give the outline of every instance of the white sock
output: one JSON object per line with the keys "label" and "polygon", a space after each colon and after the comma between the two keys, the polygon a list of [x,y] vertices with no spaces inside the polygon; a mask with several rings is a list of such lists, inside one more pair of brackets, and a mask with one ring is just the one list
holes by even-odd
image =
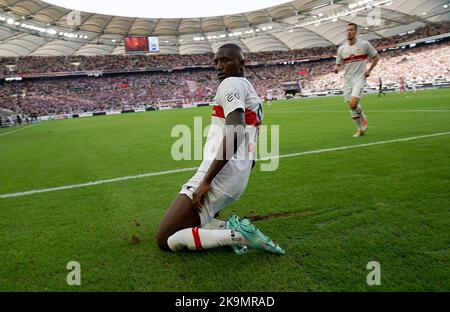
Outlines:
{"label": "white sock", "polygon": [[226,227],[226,222],[218,219],[213,219],[212,221],[200,228],[205,229],[225,229]]}
{"label": "white sock", "polygon": [[359,103],[357,106],[357,112],[358,110],[361,117],[360,120],[362,121],[365,117],[365,115],[363,111],[362,107]]}
{"label": "white sock", "polygon": [[361,122],[363,117],[363,113],[362,108],[360,104],[359,103],[355,109],[350,111],[351,113],[352,118],[355,122],[356,126],[358,130],[362,130]]}
{"label": "white sock", "polygon": [[227,229],[211,230],[196,227],[194,228],[188,228],[178,231],[168,238],[167,244],[172,251],[191,250],[197,250],[208,249],[223,246],[227,246],[241,244],[247,244],[246,240],[242,234],[236,231]]}

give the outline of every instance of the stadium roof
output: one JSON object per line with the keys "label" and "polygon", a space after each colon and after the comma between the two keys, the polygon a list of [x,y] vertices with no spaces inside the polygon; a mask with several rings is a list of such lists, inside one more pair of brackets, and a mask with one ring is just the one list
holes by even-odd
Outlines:
{"label": "stadium roof", "polygon": [[94,0],[47,0],[45,2],[74,10],[110,15],[130,17],[149,18],[189,18],[206,17],[238,14],[244,12],[248,12],[262,9],[293,1],[291,0],[225,0],[188,0],[168,0],[160,1],[156,7],[154,2],[146,0]]}
{"label": "stadium roof", "polygon": [[0,0],[0,56],[20,56],[39,55],[43,56],[64,55],[103,55],[124,53],[123,37],[128,35],[132,36],[147,35],[158,36],[160,41],[160,54],[189,54],[213,52],[224,42],[235,42],[247,52],[299,49],[340,44],[345,38],[345,25],[350,21],[359,25],[361,33],[365,39],[381,38],[412,30],[433,22],[450,20],[450,0],[320,0],[297,0],[267,8],[238,14],[198,18],[136,18],[106,15],[84,12],[79,13],[38,0]]}

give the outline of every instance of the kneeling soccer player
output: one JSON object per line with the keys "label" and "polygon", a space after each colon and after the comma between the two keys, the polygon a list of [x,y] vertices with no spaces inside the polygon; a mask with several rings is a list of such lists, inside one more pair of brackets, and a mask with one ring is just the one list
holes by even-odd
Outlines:
{"label": "kneeling soccer player", "polygon": [[231,246],[236,253],[241,254],[246,253],[249,247],[284,255],[284,250],[265,235],[247,219],[241,219],[235,215],[230,216],[226,222],[214,218],[222,209],[240,197],[245,190],[253,164],[259,127],[263,117],[261,102],[253,86],[244,76],[244,56],[240,47],[233,44],[225,44],[219,48],[214,58],[215,67],[220,82],[215,99],[211,124],[204,150],[204,159],[196,173],[183,187],[162,220],[156,234],[157,242],[160,248],[167,251],[198,250],[213,248],[221,246]]}

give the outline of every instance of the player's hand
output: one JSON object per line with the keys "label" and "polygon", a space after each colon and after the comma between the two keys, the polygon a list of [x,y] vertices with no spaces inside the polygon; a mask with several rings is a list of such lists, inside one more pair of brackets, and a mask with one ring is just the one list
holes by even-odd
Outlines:
{"label": "player's hand", "polygon": [[365,75],[366,78],[370,76],[371,72],[370,70],[366,70]]}
{"label": "player's hand", "polygon": [[193,207],[197,212],[201,212],[203,205],[204,207],[206,197],[210,189],[210,184],[206,182],[202,182],[193,194]]}
{"label": "player's hand", "polygon": [[340,67],[339,65],[335,65],[334,69],[333,70],[334,73],[337,74],[339,73]]}

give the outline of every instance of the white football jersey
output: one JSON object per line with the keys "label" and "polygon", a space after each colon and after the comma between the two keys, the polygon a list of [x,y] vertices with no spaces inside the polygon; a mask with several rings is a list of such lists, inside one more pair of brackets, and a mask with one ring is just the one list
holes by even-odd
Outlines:
{"label": "white football jersey", "polygon": [[344,44],[340,46],[337,52],[336,64],[345,64],[345,83],[358,80],[365,79],[365,73],[367,66],[369,57],[372,58],[377,55],[377,51],[367,40],[358,39],[354,45],[349,45],[348,39]]}
{"label": "white football jersey", "polygon": [[240,77],[230,77],[223,80],[219,85],[213,105],[212,119],[204,149],[203,160],[197,172],[191,180],[196,184],[202,181],[212,162],[216,157],[226,132],[225,124],[225,118],[232,112],[240,108],[245,112],[245,130],[246,138],[243,143],[239,146],[237,153],[230,159],[212,181],[211,187],[234,199],[238,199],[246,187],[256,153],[256,149],[259,127],[263,118],[262,105],[260,99],[253,86],[246,78]]}

